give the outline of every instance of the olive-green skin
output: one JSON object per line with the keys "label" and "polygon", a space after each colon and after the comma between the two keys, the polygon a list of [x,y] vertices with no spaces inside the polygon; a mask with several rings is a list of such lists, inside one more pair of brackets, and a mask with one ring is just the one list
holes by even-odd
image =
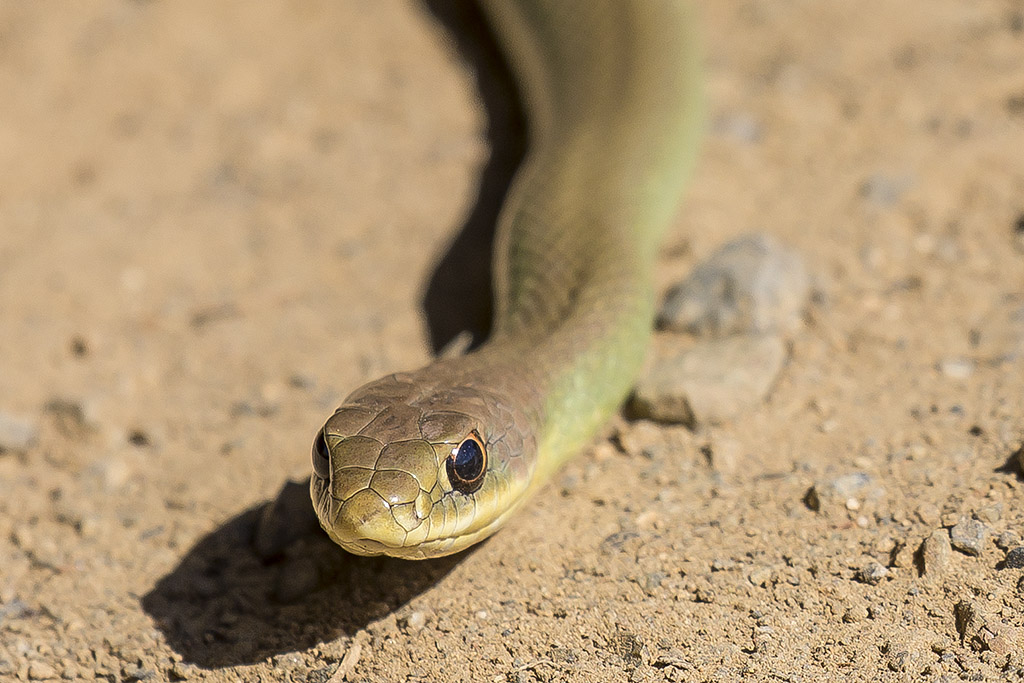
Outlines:
{"label": "olive-green skin", "polygon": [[[698,56],[691,5],[684,0],[485,0],[483,6],[517,78],[529,118],[530,148],[512,185],[497,227],[495,255],[495,330],[486,344],[470,355],[436,362],[418,371],[389,376],[356,390],[323,426],[329,456],[312,478],[311,493],[322,526],[338,544],[355,553],[420,559],[456,552],[492,534],[566,459],[579,451],[625,397],[644,358],[653,316],[652,269],[660,236],[672,219],[693,162],[702,122]],[[450,483],[445,460],[475,432],[485,446],[486,468],[480,489],[463,494]]]}

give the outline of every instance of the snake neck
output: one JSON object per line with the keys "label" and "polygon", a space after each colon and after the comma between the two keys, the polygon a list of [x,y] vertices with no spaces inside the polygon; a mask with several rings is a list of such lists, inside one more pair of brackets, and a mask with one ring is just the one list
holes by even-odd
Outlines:
{"label": "snake neck", "polygon": [[539,463],[551,470],[582,446],[623,399],[642,363],[652,323],[653,263],[660,236],[671,221],[693,162],[701,120],[698,53],[689,3],[676,0],[595,0],[582,4],[537,0],[486,0],[484,6],[512,63],[526,107],[530,131],[529,152],[513,183],[498,223],[495,254],[496,330],[468,367],[489,376],[498,364],[507,381],[526,384],[538,424]]}

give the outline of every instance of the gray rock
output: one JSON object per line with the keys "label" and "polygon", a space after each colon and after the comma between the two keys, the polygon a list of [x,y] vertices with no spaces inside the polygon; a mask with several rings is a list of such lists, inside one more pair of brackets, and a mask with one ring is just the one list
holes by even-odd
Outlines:
{"label": "gray rock", "polygon": [[988,536],[988,528],[978,520],[964,517],[950,530],[951,543],[954,548],[968,555],[977,556],[981,554]]}
{"label": "gray rock", "polygon": [[943,572],[949,564],[952,552],[952,548],[948,532],[941,528],[934,531],[921,545],[918,556],[921,574],[934,576]]}
{"label": "gray rock", "polygon": [[782,367],[786,356],[786,346],[780,338],[773,336],[765,337],[739,336],[704,342],[690,348],[680,348],[675,340],[664,340],[660,334],[655,340],[646,370],[637,384],[631,407],[636,416],[655,420],[693,425],[725,422],[760,404],[768,394]]}
{"label": "gray rock", "polygon": [[725,245],[704,262],[696,266],[690,276],[668,292],[659,315],[659,325],[665,329],[692,333],[709,337],[721,337],[733,334],[789,333],[798,329],[811,292],[811,277],[800,255],[766,234],[754,234],[736,240]]}
{"label": "gray rock", "polygon": [[35,421],[28,417],[0,411],[0,453],[7,452],[23,452],[32,446],[38,439],[38,427]]}

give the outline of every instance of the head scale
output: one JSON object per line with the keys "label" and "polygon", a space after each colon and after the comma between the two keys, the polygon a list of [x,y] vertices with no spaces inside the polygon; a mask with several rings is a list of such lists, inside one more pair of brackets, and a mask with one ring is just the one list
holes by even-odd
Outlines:
{"label": "head scale", "polygon": [[515,412],[496,392],[467,385],[438,386],[421,372],[387,376],[354,392],[325,424],[314,441],[311,492],[320,523],[333,540],[350,552],[363,555],[388,555],[418,559],[454,553],[493,533],[525,497],[536,460],[536,445],[526,424],[527,416]]}

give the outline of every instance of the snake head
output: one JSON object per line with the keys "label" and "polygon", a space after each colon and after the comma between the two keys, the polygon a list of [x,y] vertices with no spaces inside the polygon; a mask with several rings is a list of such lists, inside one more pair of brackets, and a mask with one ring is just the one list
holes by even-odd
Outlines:
{"label": "snake head", "polygon": [[532,430],[524,430],[526,415],[519,415],[495,392],[468,385],[441,386],[416,372],[388,376],[356,390],[327,421],[314,441],[311,495],[321,524],[334,541],[353,554],[392,556],[419,559],[455,553],[493,533],[526,496],[536,458]]}

